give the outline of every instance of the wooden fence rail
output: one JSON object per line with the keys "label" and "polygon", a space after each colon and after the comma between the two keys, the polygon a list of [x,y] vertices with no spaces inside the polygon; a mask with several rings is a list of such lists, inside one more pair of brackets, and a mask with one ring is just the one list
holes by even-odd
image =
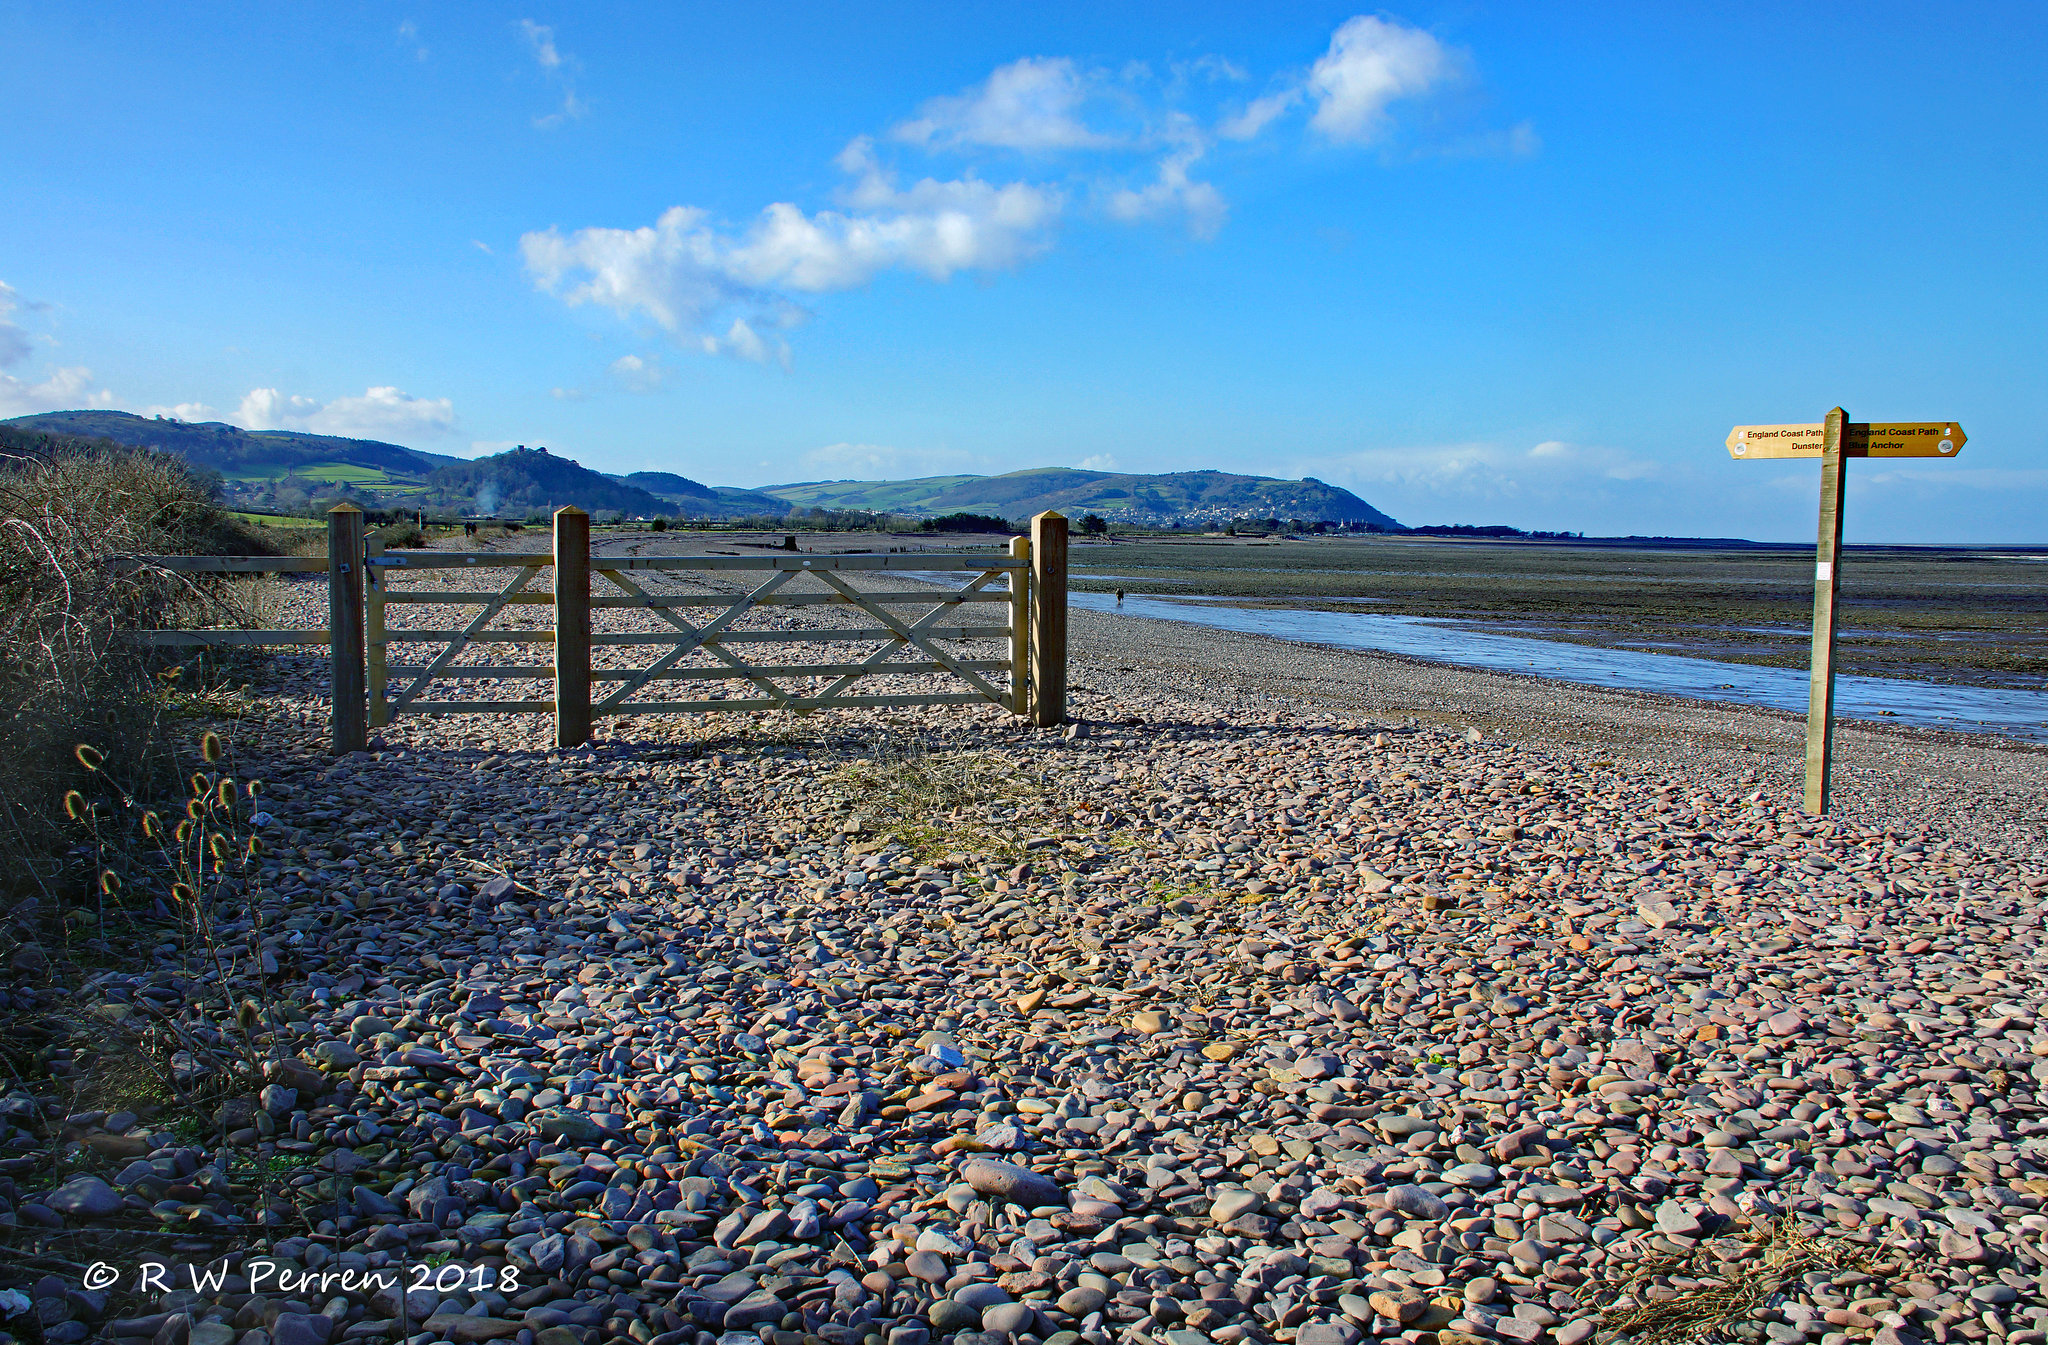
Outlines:
{"label": "wooden fence rail", "polygon": [[[134,636],[152,647],[302,646],[330,650],[330,737],[336,754],[363,749],[370,731],[404,715],[553,712],[560,747],[585,743],[597,716],[993,703],[1043,726],[1065,720],[1067,524],[1056,512],[1033,518],[1031,537],[1013,537],[1005,554],[932,553],[799,556],[593,556],[587,516],[572,507],[556,511],[552,549],[539,553],[392,551],[365,537],[362,511],[344,503],[328,513],[328,557],[132,557],[123,564],[182,574],[327,574],[330,617],[326,628],[295,630],[151,630]],[[736,628],[748,613],[773,608],[845,609],[874,624],[789,630]],[[441,681],[553,681],[548,699],[427,699],[429,685]],[[862,656],[807,663],[749,661],[744,651],[797,643],[880,645]],[[959,575],[958,589],[861,591],[845,575],[889,571]],[[478,608],[460,628],[388,626],[385,609],[396,604]],[[649,589],[644,579],[694,572],[720,574],[748,586],[739,594],[672,593]],[[964,688],[958,691],[867,695],[853,689],[866,678],[946,675]],[[407,589],[392,586],[402,575],[442,576],[461,570],[517,571],[470,589]],[[548,645],[548,661],[479,665],[458,661],[472,645]],[[759,694],[743,698],[649,699],[657,686],[687,687],[743,682]],[[592,632],[592,611],[643,610],[658,630]],[[593,667],[593,649],[661,648],[653,663],[637,668]],[[493,629],[492,622],[510,609],[552,607],[549,629]],[[1004,657],[967,655],[939,643],[1006,639]],[[433,654],[391,662],[393,646],[440,646]],[[801,692],[784,684],[797,677],[828,681]],[[802,577],[824,586],[824,591],[786,591]],[[542,571],[552,569],[550,592],[533,588]],[[977,606],[999,621],[975,621]],[[607,586],[593,597],[593,575]]]}

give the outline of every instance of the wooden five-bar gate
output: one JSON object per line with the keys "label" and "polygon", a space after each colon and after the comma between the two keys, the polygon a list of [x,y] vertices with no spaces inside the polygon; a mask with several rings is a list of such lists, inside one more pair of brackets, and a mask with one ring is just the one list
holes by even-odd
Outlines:
{"label": "wooden five-bar gate", "polygon": [[[528,553],[389,550],[365,535],[362,511],[343,504],[328,513],[328,557],[136,557],[129,563],[185,573],[326,573],[330,619],[323,630],[146,630],[138,638],[165,647],[260,645],[327,646],[331,670],[330,732],[336,753],[363,749],[370,731],[408,715],[553,712],[560,747],[586,742],[595,718],[622,715],[992,703],[1043,726],[1065,722],[1067,525],[1059,513],[1040,514],[1004,554],[896,553],[653,556],[592,554],[589,516],[574,507],[556,511],[552,549]],[[543,699],[433,698],[436,683],[551,680],[553,696]],[[787,608],[840,609],[876,623],[763,628],[742,619]],[[392,623],[393,613],[417,605],[477,609],[459,626],[422,627]],[[552,647],[547,663],[472,663],[462,656],[497,645]],[[957,686],[947,691],[873,691],[860,685],[874,678],[941,675]],[[654,629],[593,631],[592,611],[645,611]],[[806,644],[877,646],[828,661],[792,662],[780,651]],[[593,664],[593,649],[653,650],[652,662],[620,666]],[[938,587],[860,588],[851,576],[885,580],[904,571]],[[532,606],[553,609],[548,629],[496,625]],[[690,577],[738,583],[738,592],[684,591],[675,582]],[[1007,641],[997,656],[948,647],[976,641]],[[746,688],[737,696],[712,695],[708,689],[735,682]],[[469,571],[481,582],[462,587],[444,586]],[[545,570],[553,570],[549,591],[535,587]],[[593,572],[606,586],[593,596]]]}

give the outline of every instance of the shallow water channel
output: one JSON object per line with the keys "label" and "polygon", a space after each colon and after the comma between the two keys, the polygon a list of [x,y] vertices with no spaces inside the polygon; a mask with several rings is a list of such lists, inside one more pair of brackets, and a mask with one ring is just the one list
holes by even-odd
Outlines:
{"label": "shallow water channel", "polygon": [[[1808,702],[1808,682],[1803,671],[1623,649],[1603,648],[1491,633],[1452,621],[1387,614],[1258,609],[1129,595],[1119,604],[1114,595],[1071,591],[1069,604],[1086,610],[1179,622],[1319,645],[1387,652],[1454,665],[1707,700],[1760,705],[1804,715]],[[2048,692],[1965,687],[1889,678],[1837,676],[1836,713],[1841,717],[2004,735],[2029,741],[2048,742]]]}

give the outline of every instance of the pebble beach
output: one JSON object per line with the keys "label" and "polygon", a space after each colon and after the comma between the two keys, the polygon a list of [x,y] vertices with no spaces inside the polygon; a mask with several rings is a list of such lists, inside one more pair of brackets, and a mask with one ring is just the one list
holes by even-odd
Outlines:
{"label": "pebble beach", "polygon": [[[210,1098],[204,1127],[79,1104],[43,1079],[0,1102],[10,1247],[44,1269],[26,1293],[43,1341],[218,1345],[513,1341],[517,1345],[1338,1345],[1725,1341],[2048,1342],[2048,1024],[2042,1024],[2048,751],[1960,736],[1846,728],[1833,817],[1798,812],[1796,720],[1077,612],[1069,727],[1034,730],[987,706],[608,721],[592,746],[557,752],[543,715],[401,719],[361,755],[324,756],[321,660],[280,655],[253,692],[265,712],[220,723],[238,778],[260,778],[265,862],[217,930],[219,974],[179,944],[55,987],[17,961],[16,1010],[41,1004],[116,1030],[176,1023],[195,1046],[171,1060],[198,1089],[231,1000],[258,994],[264,1079]],[[72,1267],[150,1259],[217,1275],[164,1290],[87,1286]],[[54,1080],[92,1075],[105,1036],[54,1051]]]}

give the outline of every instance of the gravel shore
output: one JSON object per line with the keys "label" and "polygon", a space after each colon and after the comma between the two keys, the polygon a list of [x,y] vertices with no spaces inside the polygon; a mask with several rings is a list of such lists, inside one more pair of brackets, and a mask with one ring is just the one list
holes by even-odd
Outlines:
{"label": "gravel shore", "polygon": [[[1162,1345],[1559,1344],[1610,1338],[2042,1343],[2048,1323],[2048,1029],[2042,1014],[2043,752],[1976,741],[1854,729],[1841,734],[1838,818],[1795,811],[1798,723],[1754,709],[1706,707],[1076,612],[1074,729],[1033,731],[986,707],[628,721],[590,748],[554,752],[543,715],[399,721],[365,755],[322,757],[319,660],[280,656],[253,716],[223,723],[239,778],[263,778],[264,868],[220,915],[217,970],[178,945],[53,986],[18,953],[14,1009],[42,1007],[78,1031],[4,1107],[8,1235],[40,1338],[215,1345],[512,1340],[518,1345]],[[203,1126],[149,1106],[83,1110],[64,1084],[99,1079],[122,1033],[169,1021],[196,1043],[226,1043],[245,995],[266,1081],[212,1079],[197,1051],[170,1057],[187,1086],[212,1089]],[[63,1266],[143,1259],[227,1268],[200,1292],[89,1288]]]}

